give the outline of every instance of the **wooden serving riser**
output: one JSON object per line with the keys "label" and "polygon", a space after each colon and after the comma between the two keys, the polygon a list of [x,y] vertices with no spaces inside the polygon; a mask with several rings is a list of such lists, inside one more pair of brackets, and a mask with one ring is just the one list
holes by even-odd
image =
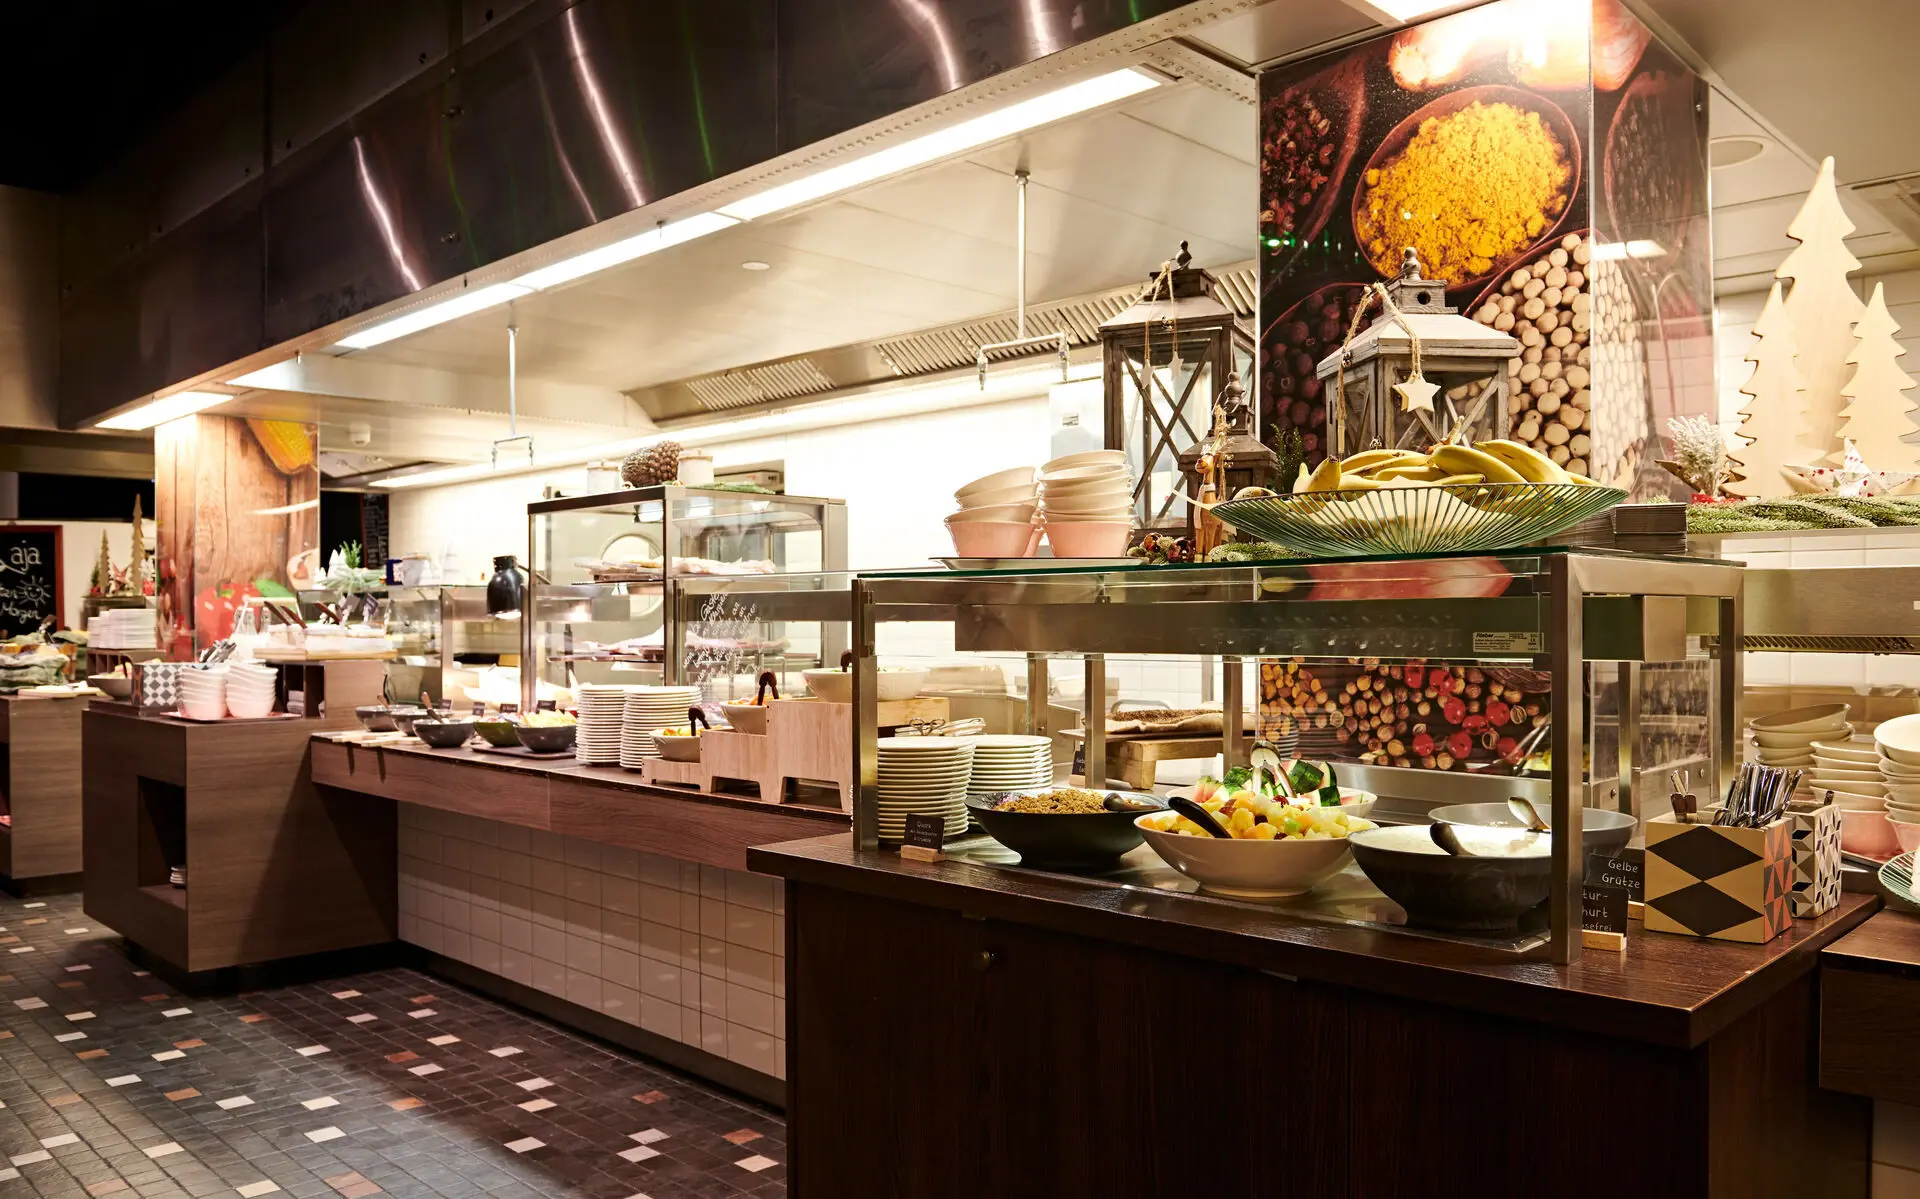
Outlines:
{"label": "wooden serving riser", "polygon": [[[701,734],[699,762],[674,762],[659,758],[648,760],[642,779],[652,785],[687,787],[708,795],[741,797],[736,785],[751,782],[765,801],[786,803],[790,781],[823,784],[838,791],[843,811],[851,812],[854,775],[852,752],[852,706],[810,699],[772,700],[767,705],[767,732],[764,736],[714,728]],[[897,728],[917,720],[947,721],[950,703],[943,697],[918,697],[903,701],[888,701],[877,706],[881,728]]]}

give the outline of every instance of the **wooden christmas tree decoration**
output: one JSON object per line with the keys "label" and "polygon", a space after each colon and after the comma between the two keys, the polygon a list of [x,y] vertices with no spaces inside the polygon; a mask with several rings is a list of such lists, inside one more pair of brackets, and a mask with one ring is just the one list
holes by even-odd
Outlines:
{"label": "wooden christmas tree decoration", "polygon": [[99,553],[92,571],[90,586],[90,593],[94,595],[105,595],[111,579],[112,568],[107,534],[103,529]]}
{"label": "wooden christmas tree decoration", "polygon": [[1841,393],[1852,402],[1844,409],[1840,437],[1854,441],[1870,469],[1888,471],[1920,471],[1920,449],[1904,439],[1920,429],[1914,418],[1917,404],[1904,394],[1917,386],[1895,361],[1906,352],[1896,339],[1899,327],[1886,306],[1883,286],[1877,282],[1863,315],[1853,328],[1857,344],[1847,360],[1856,369]]}
{"label": "wooden christmas tree decoration", "polygon": [[131,559],[128,570],[128,575],[131,593],[136,596],[144,596],[145,549],[142,506],[140,497],[136,494],[133,512],[131,552]]}
{"label": "wooden christmas tree decoration", "polygon": [[1804,443],[1806,392],[1797,366],[1794,327],[1783,302],[1780,284],[1776,282],[1754,327],[1752,341],[1744,360],[1753,364],[1753,372],[1739,390],[1751,398],[1741,410],[1742,419],[1738,432],[1748,443],[1729,450],[1728,459],[1735,466],[1725,491],[1746,498],[1777,497],[1791,492],[1780,470],[1784,465],[1811,463],[1815,459]]}
{"label": "wooden christmas tree decoration", "polygon": [[1852,372],[1847,362],[1854,349],[1853,326],[1865,309],[1846,276],[1862,265],[1847,249],[1843,240],[1856,229],[1841,207],[1834,180],[1834,164],[1831,156],[1823,161],[1818,177],[1787,233],[1799,243],[1776,270],[1776,278],[1792,280],[1793,286],[1786,300],[1786,313],[1792,324],[1806,396],[1806,443],[1817,452],[1795,461],[1810,463],[1821,461],[1837,448],[1841,414],[1847,401],[1841,392]]}

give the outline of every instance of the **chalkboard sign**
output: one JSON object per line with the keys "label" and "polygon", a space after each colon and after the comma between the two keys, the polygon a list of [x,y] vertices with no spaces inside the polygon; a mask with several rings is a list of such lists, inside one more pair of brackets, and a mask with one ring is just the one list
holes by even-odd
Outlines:
{"label": "chalkboard sign", "polygon": [[945,817],[938,815],[910,813],[906,816],[904,844],[937,851],[943,848],[946,826]]}
{"label": "chalkboard sign", "polygon": [[369,492],[361,496],[361,521],[362,562],[372,568],[380,568],[389,556],[389,498],[385,493]]}
{"label": "chalkboard sign", "polygon": [[1623,934],[1627,931],[1629,894],[1625,888],[1588,883],[1582,886],[1582,928],[1591,931]]}
{"label": "chalkboard sign", "polygon": [[1611,853],[1594,853],[1589,855],[1589,877],[1599,884],[1626,890],[1633,901],[1641,901],[1644,895],[1645,877],[1645,850],[1623,848]]}
{"label": "chalkboard sign", "polygon": [[50,616],[58,618],[61,613],[62,530],[59,526],[41,525],[0,525],[0,636],[12,637],[32,633]]}

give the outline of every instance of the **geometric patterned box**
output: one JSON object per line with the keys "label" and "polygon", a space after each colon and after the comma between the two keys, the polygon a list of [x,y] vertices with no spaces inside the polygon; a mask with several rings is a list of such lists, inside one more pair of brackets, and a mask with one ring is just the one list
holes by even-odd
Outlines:
{"label": "geometric patterned box", "polygon": [[1792,819],[1786,816],[1762,828],[1717,827],[1710,824],[1679,824],[1668,814],[1646,820],[1645,930],[1764,944],[1782,933],[1790,925],[1793,884]]}
{"label": "geometric patterned box", "polygon": [[1805,807],[1796,804],[1790,807],[1788,815],[1792,822],[1793,871],[1791,909],[1795,918],[1809,918],[1823,914],[1836,906],[1841,890],[1841,843],[1842,821],[1839,807],[1832,805]]}

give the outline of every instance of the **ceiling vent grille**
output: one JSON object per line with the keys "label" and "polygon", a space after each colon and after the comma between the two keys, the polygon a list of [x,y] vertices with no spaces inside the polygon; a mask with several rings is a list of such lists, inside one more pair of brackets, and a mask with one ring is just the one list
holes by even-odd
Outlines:
{"label": "ceiling vent grille", "polygon": [[835,385],[809,358],[801,357],[690,379],[685,385],[707,410],[726,410],[774,400],[785,399],[833,390]]}
{"label": "ceiling vent grille", "polygon": [[[874,349],[903,377],[974,366],[980,346],[1016,339],[1018,335],[1016,317],[1004,314],[875,343]],[[1098,343],[1100,325],[1126,309],[1139,296],[1140,288],[1128,288],[1063,302],[1029,307],[1027,332],[1044,334],[1064,329],[1074,346]],[[1242,319],[1253,319],[1258,289],[1257,268],[1251,262],[1213,272],[1221,287],[1221,299]],[[1019,350],[989,352],[989,359],[997,361],[1051,352],[1046,346]]]}

